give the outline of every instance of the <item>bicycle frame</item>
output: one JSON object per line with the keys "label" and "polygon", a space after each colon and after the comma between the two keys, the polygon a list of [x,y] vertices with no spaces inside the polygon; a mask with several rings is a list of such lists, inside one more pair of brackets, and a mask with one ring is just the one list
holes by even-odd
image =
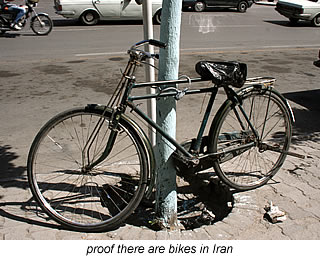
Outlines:
{"label": "bicycle frame", "polygon": [[[186,79],[163,81],[140,83],[134,83],[134,78],[130,83],[130,79],[126,88],[119,106],[113,109],[113,113],[111,127],[110,126],[111,132],[108,142],[104,151],[100,158],[87,166],[86,169],[90,169],[106,159],[112,149],[113,144],[117,135],[116,127],[121,117],[121,114],[125,113],[125,109],[128,107],[135,112],[146,122],[155,129],[179,151],[183,154],[186,161],[190,162],[193,167],[199,165],[200,160],[213,159],[218,159],[220,155],[247,149],[254,146],[254,142],[249,143],[236,148],[233,148],[219,152],[210,154],[206,154],[201,157],[197,156],[200,151],[204,132],[207,125],[210,114],[211,113],[218,90],[218,86],[209,87],[200,89],[186,90],[181,91],[177,89],[157,94],[152,94],[140,96],[130,96],[131,90],[137,88],[166,86],[176,84],[184,84],[188,83],[210,81],[199,78],[192,78],[190,79]],[[155,122],[134,104],[134,101],[141,100],[145,100],[154,98],[173,97],[180,95],[182,91],[184,95],[190,95],[207,93],[211,93],[211,95],[198,132],[197,136],[190,149],[191,153],[185,149],[185,148],[169,135]],[[232,89],[227,86],[224,86],[228,97],[235,102],[240,102],[237,98],[237,94]],[[245,117],[252,128],[252,132],[256,132],[255,131],[248,117],[246,115]],[[89,158],[89,149],[86,150],[88,154],[87,157]],[[243,110],[242,113],[246,113]]]}
{"label": "bicycle frame", "polygon": [[[182,91],[177,89],[166,93],[153,94],[141,96],[128,96],[127,100],[127,105],[134,111],[144,120],[155,129],[179,151],[192,163],[195,165],[199,165],[199,156],[194,156],[199,154],[202,142],[204,132],[206,128],[214,103],[219,87],[223,87],[229,100],[233,102],[241,102],[235,91],[231,88],[227,86],[218,86],[214,85],[210,87],[192,90],[184,90]],[[151,119],[142,111],[134,105],[133,101],[155,98],[171,97],[175,97],[181,93],[183,91],[183,95],[190,95],[207,93],[211,93],[203,118],[200,125],[196,139],[192,142],[190,150],[192,154],[186,150],[183,146],[170,136],[155,122]],[[188,83],[210,81],[199,78],[188,78],[190,79],[180,80],[162,81],[134,84],[132,85],[132,89],[136,88],[156,86],[160,86],[176,84],[184,84]],[[206,154],[205,157],[217,159],[219,155],[249,148],[256,144],[252,142],[237,148],[233,148],[227,151],[219,152],[221,153]],[[244,110],[240,109],[252,132],[259,141],[259,137]]]}
{"label": "bicycle frame", "polygon": [[[135,68],[141,64],[132,55],[129,61],[116,90],[114,94],[107,105],[104,109],[112,109],[113,113],[110,126],[111,132],[108,142],[104,151],[100,158],[91,163],[89,159],[90,147],[95,134],[99,131],[99,126],[97,132],[92,134],[84,150],[87,150],[88,165],[84,168],[89,170],[107,158],[111,150],[117,135],[117,125],[128,107],[133,111],[153,128],[179,151],[183,154],[185,161],[190,162],[193,167],[198,166],[201,160],[216,160],[223,155],[230,153],[237,152],[241,153],[254,146],[258,146],[260,138],[253,126],[248,115],[246,114],[241,105],[241,99],[233,89],[227,85],[214,86],[199,89],[189,90],[190,89],[180,90],[174,87],[178,84],[183,84],[210,81],[199,78],[190,78],[140,83],[137,84],[134,76]],[[173,138],[169,135],[155,122],[134,104],[134,101],[168,97],[175,97],[178,101],[185,95],[203,94],[204,93],[211,93],[210,98],[196,137],[191,146],[191,149],[186,149]],[[230,148],[214,153],[198,156],[201,149],[202,141],[204,137],[203,135],[207,125],[209,117],[211,113],[217,93],[219,88],[224,88],[228,100],[235,104],[239,104],[240,111],[243,116],[251,134],[255,135],[256,142],[253,141],[234,148]],[[141,96],[131,96],[132,89],[143,88],[147,87],[158,88],[160,93],[154,94],[149,94]],[[267,84],[272,85],[275,79],[269,80]],[[255,86],[262,86],[262,83],[254,83]],[[243,124],[238,115],[239,123]],[[162,89],[163,85],[167,87]]]}
{"label": "bicycle frame", "polygon": [[[155,129],[167,140],[178,150],[188,158],[191,159],[195,157],[190,153],[180,144],[174,139],[170,136],[155,122],[151,119],[132,102],[139,100],[145,100],[154,98],[175,97],[180,94],[185,95],[201,94],[206,93],[211,93],[211,95],[197,135],[196,141],[191,148],[192,152],[198,153],[199,151],[203,134],[208,122],[209,116],[211,112],[218,89],[218,87],[216,86],[206,88],[191,90],[170,90],[169,92],[165,92],[157,94],[152,94],[141,96],[129,96],[128,98],[127,105],[141,117],[145,121],[152,127]],[[186,79],[166,81],[161,81],[133,84],[132,89],[136,88],[160,86],[164,86],[180,84],[192,83],[197,82],[201,82],[206,81],[199,78],[192,78],[190,79]]]}

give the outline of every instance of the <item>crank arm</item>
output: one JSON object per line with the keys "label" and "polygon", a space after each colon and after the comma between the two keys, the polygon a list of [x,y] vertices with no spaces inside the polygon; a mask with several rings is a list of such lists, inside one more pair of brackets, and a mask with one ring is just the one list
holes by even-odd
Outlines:
{"label": "crank arm", "polygon": [[280,148],[272,146],[266,144],[262,144],[263,150],[268,150],[280,153],[283,153],[290,156],[296,157],[301,159],[305,159],[305,156],[300,154],[288,151],[282,151]]}

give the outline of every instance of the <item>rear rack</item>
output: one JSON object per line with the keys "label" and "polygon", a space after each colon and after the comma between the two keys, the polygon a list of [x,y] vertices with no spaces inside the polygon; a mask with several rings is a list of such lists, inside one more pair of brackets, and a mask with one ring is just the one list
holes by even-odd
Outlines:
{"label": "rear rack", "polygon": [[255,77],[251,78],[247,78],[245,83],[243,84],[247,85],[256,84],[273,85],[276,80],[275,78],[271,77]]}

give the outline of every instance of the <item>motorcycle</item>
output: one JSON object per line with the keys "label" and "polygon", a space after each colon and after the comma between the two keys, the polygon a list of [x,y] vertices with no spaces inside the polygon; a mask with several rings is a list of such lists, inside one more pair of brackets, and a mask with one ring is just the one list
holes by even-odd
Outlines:
{"label": "motorcycle", "polygon": [[320,53],[320,49],[319,51],[318,58],[319,60],[315,61],[314,62],[313,64],[318,67],[320,67]]}
{"label": "motorcycle", "polygon": [[[39,13],[39,14],[35,11],[34,7],[36,7],[39,0],[26,0],[25,5],[19,6],[26,9],[25,15],[19,20],[18,25],[19,27],[24,28],[28,20],[31,16],[30,25],[33,32],[38,35],[48,35],[51,31],[53,27],[53,23],[50,17],[45,13]],[[15,12],[11,10],[8,10],[8,6],[4,5],[0,10],[0,34],[3,34],[8,31],[17,31],[13,28],[10,27],[16,16]]]}

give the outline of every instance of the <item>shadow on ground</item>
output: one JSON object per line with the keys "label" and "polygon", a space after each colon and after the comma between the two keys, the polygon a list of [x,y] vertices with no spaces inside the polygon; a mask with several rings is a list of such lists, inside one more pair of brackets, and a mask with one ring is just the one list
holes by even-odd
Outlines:
{"label": "shadow on ground", "polygon": [[[5,191],[0,197],[0,216],[20,222],[47,227],[54,228],[58,228],[61,226],[47,223],[48,217],[43,213],[41,211],[34,200],[31,198],[27,201],[7,201],[3,202],[3,199],[6,195]],[[0,186],[3,188],[4,192],[6,188],[16,188],[24,190],[29,189],[28,182],[25,175],[26,167],[18,166],[14,165],[13,161],[18,158],[17,154],[11,151],[12,147],[8,145],[0,146]],[[23,214],[27,212],[32,212],[41,217],[43,221],[33,219],[32,217],[27,217]]]}
{"label": "shadow on ground", "polygon": [[[225,185],[220,182],[213,172],[185,173],[178,172],[177,180],[178,220],[180,225],[179,229],[191,230],[205,225],[209,225],[222,220],[231,212],[234,203],[233,196],[233,192]],[[133,215],[129,217],[127,223],[137,226],[144,226],[154,230],[158,230],[162,228],[159,224],[155,215],[155,199],[153,198],[150,200],[143,200],[138,208]]]}
{"label": "shadow on ground", "polygon": [[314,142],[320,141],[320,123],[319,116],[320,108],[319,104],[320,96],[320,90],[318,89],[316,90],[310,90],[295,92],[288,93],[284,94],[285,98],[292,102],[298,104],[301,108],[294,108],[293,111],[295,118],[294,130],[293,137],[293,143],[297,144],[300,142],[307,140],[316,141]]}
{"label": "shadow on ground", "polygon": [[27,184],[20,182],[22,181],[15,181],[18,179],[23,179],[23,175],[26,169],[26,167],[18,166],[18,167],[14,165],[13,161],[19,157],[16,153],[9,151],[13,148],[12,147],[8,145],[3,145],[5,146],[0,146],[0,186],[5,187],[11,186],[16,187],[23,188],[27,188]]}
{"label": "shadow on ground", "polygon": [[310,21],[302,21],[302,20],[297,23],[292,23],[288,20],[265,20],[264,22],[285,27],[292,27],[301,28],[312,27]]}
{"label": "shadow on ground", "polygon": [[[178,219],[185,229],[192,229],[200,227],[203,225],[209,225],[221,220],[227,216],[231,210],[233,205],[233,197],[231,191],[214,177],[212,173],[205,173],[181,174],[178,177]],[[30,192],[30,198],[26,201],[7,201],[4,194],[0,196],[0,216],[17,221],[39,226],[60,230],[65,228],[58,224],[49,222],[50,218],[44,213],[31,196]],[[5,145],[0,147],[0,186],[3,188],[16,188],[24,190],[29,189],[27,178],[25,173],[27,167],[15,166],[13,161],[18,158],[17,154],[11,151],[12,147]],[[154,199],[149,200],[143,200],[137,210],[124,222],[139,227],[144,226],[157,231],[158,227],[153,222],[155,218],[155,206]]]}
{"label": "shadow on ground", "polygon": [[[91,26],[86,26],[89,28],[94,28],[98,26],[107,25],[113,26],[118,25],[142,25],[142,19],[141,21],[137,20],[125,20],[123,21],[99,21],[97,25]],[[86,25],[80,24],[82,23],[75,19],[54,19],[53,21],[54,27],[76,26],[84,26]]]}

